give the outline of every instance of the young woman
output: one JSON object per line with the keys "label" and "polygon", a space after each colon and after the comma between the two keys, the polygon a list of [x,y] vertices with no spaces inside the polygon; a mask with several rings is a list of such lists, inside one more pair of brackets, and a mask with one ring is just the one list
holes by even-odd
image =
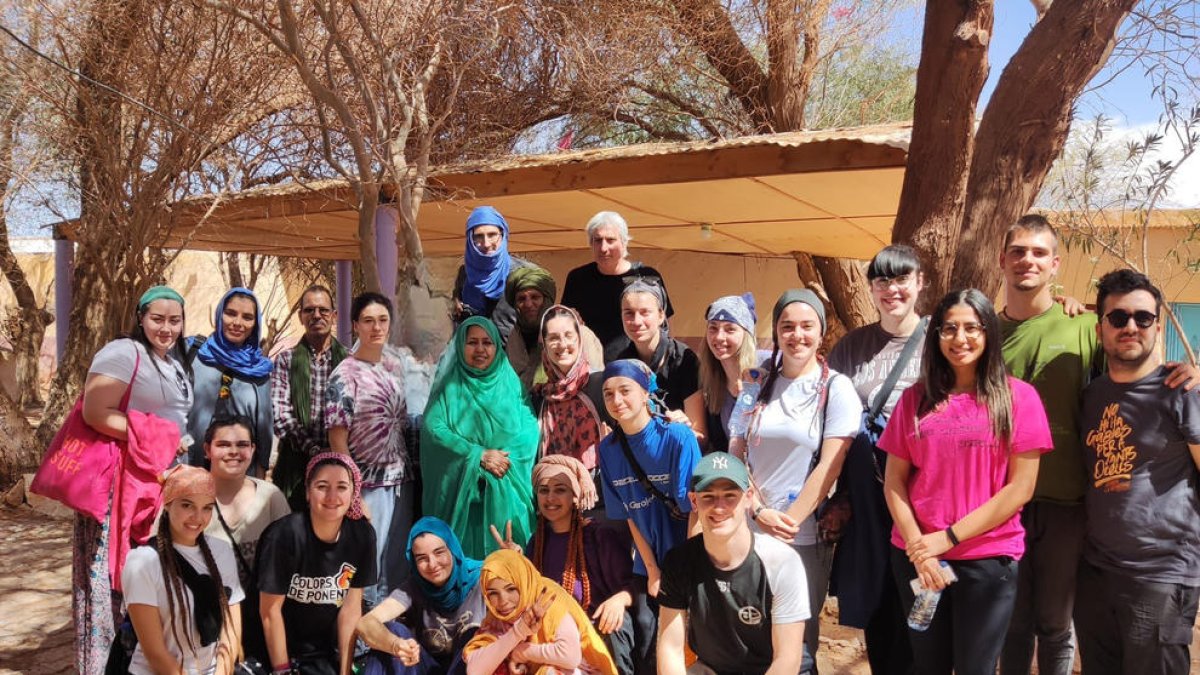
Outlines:
{"label": "young woman", "polygon": [[260,350],[262,325],[261,310],[257,299],[251,290],[239,287],[229,290],[218,304],[215,314],[215,331],[207,338],[190,338],[188,352],[195,391],[195,402],[188,417],[188,433],[193,439],[189,463],[202,467],[204,460],[202,439],[213,417],[241,415],[253,420],[253,440],[256,445],[255,460],[250,471],[254,475],[264,475],[269,463],[273,440],[272,426],[273,422],[269,378],[274,364]]}
{"label": "young woman", "polygon": [[694,352],[683,343],[670,337],[664,329],[666,318],[666,297],[664,288],[653,280],[638,280],[626,287],[621,297],[621,315],[624,328],[631,344],[616,357],[620,359],[639,359],[655,373],[666,409],[665,414],[672,420],[690,425],[697,438],[703,441],[705,434],[704,400],[699,385],[699,362]]}
{"label": "young woman", "polygon": [[617,671],[603,642],[578,604],[561,586],[539,574],[531,562],[515,550],[498,550],[485,559],[481,576],[487,615],[482,626],[464,650],[468,675],[490,675],[494,673],[565,674],[597,673],[607,675],[616,675]]}
{"label": "young woman", "polygon": [[[98,432],[119,440],[128,438],[127,409],[150,413],[174,423],[184,432],[193,394],[179,341],[184,325],[184,300],[176,291],[165,286],[155,286],[146,291],[138,301],[134,325],[129,337],[115,340],[105,345],[93,358],[84,387],[82,414],[85,422]],[[99,523],[88,516],[76,515],[72,554],[73,602],[77,672],[90,674],[103,671],[121,607],[121,596],[116,587],[124,559],[109,559],[113,532],[128,534],[128,523],[113,522],[111,508]],[[128,394],[127,405],[122,404]]]}
{"label": "young woman", "polygon": [[541,436],[539,456],[566,455],[581,461],[593,475],[597,467],[596,445],[607,432],[603,414],[603,400],[600,392],[601,372],[592,368],[603,364],[594,364],[582,349],[584,328],[577,312],[562,305],[554,305],[544,314],[540,331],[542,366],[547,380],[534,386],[532,392],[532,405],[537,415]]}
{"label": "young woman", "polygon": [[281,490],[270,482],[246,475],[256,451],[252,440],[252,423],[247,417],[216,417],[209,426],[204,438],[205,453],[215,485],[217,504],[205,533],[208,538],[220,540],[232,545],[240,583],[247,596],[243,603],[242,646],[246,656],[264,664],[269,662],[258,609],[257,583],[253,569],[258,542],[267,526],[291,512]]}
{"label": "young woman", "polygon": [[311,458],[306,471],[307,511],[290,515],[270,525],[260,541],[256,564],[260,594],[260,613],[273,672],[308,675],[350,675],[356,625],[362,614],[363,589],[376,583],[376,556],[373,527],[363,519],[361,496],[362,474],[347,454],[326,451]]}
{"label": "young woman", "polygon": [[358,348],[332,371],[326,390],[326,420],[330,449],[351,456],[363,475],[362,498],[374,530],[378,557],[376,585],[365,590],[368,607],[373,607],[407,577],[403,551],[412,521],[415,478],[404,435],[407,414],[402,362],[386,348],[393,314],[391,301],[382,295],[368,292],[355,297],[351,305],[352,327],[358,342]]}
{"label": "young woman", "polygon": [[736,398],[741,390],[741,374],[760,362],[755,337],[756,316],[753,294],[746,293],[740,296],[725,296],[717,299],[706,310],[706,335],[699,354],[700,369],[699,374],[706,415],[706,452],[727,451],[729,442],[728,433],[730,418]]}
{"label": "young woman", "polygon": [[[895,525],[891,538],[893,571],[905,614],[915,601],[910,583],[915,577],[926,588],[943,592],[931,625],[925,632],[909,631],[916,673],[993,674],[1003,644],[1015,597],[1017,564],[1024,551],[1024,532],[1017,513],[1033,493],[1040,455],[1053,446],[1043,405],[1033,387],[1007,375],[1002,359],[998,318],[989,299],[976,289],[949,292],[934,310],[924,345],[922,378],[902,395],[878,444],[888,455],[884,491]],[[947,562],[958,580],[948,586],[940,563]]]}
{"label": "young woman", "polygon": [[525,550],[540,574],[561,584],[581,606],[603,638],[620,672],[633,673],[634,630],[630,608],[633,604],[632,585],[632,563],[628,541],[622,541],[615,531],[583,517],[583,511],[591,509],[597,500],[597,491],[589,472],[579,460],[565,455],[549,455],[535,466],[533,478],[538,508],[538,525]]}
{"label": "young woman", "polygon": [[484,616],[484,607],[479,582],[481,562],[464,556],[459,540],[447,524],[436,518],[427,516],[415,522],[408,540],[407,555],[411,573],[407,582],[361,619],[358,626],[359,636],[374,650],[368,658],[365,675],[465,674],[462,650],[478,628]]}
{"label": "young woman", "polygon": [[[876,404],[883,386],[895,367],[901,369],[886,400],[881,401],[880,418],[867,422],[873,426],[857,438],[848,453],[838,490],[848,492],[853,514],[835,551],[829,593],[839,598],[839,623],[864,629],[868,660],[873,673],[904,675],[912,671],[912,657],[905,622],[890,565],[890,536],[893,523],[883,496],[883,475],[887,455],[873,445],[904,390],[920,378],[921,350],[925,334],[916,306],[925,283],[918,256],[912,248],[902,244],[885,247],[871,261],[867,269],[871,297],[880,315],[880,321],[851,331],[836,344],[828,357],[831,368],[850,377],[866,411]],[[909,354],[905,364],[898,363],[903,353]]]}
{"label": "young woman", "polygon": [[147,545],[130,550],[122,575],[126,606],[138,641],[128,671],[134,675],[168,673],[231,674],[238,659],[241,619],[239,604],[243,597],[232,549],[226,542],[208,539],[203,532],[215,510],[215,484],[210,474],[201,469],[181,464],[170,472],[163,484],[163,508],[156,537]]}
{"label": "young woman", "polygon": [[610,520],[627,520],[634,545],[633,577],[634,667],[637,673],[654,673],[654,647],[656,636],[657,597],[661,578],[659,563],[669,551],[688,537],[695,525],[687,495],[689,480],[700,455],[695,435],[684,425],[670,422],[651,410],[651,395],[655,391],[650,370],[642,361],[630,359],[612,362],[604,371],[603,395],[606,408],[618,427],[600,442],[599,453],[606,513]]}
{"label": "young woman", "polygon": [[[744,458],[759,489],[753,498],[753,516],[760,530],[793,544],[804,563],[809,593],[809,606],[818,614],[825,600],[834,547],[819,538],[816,512],[839,476],[847,448],[860,427],[861,404],[849,379],[831,370],[817,352],[825,331],[824,305],[811,290],[786,290],[773,308],[774,346],[746,437],[731,439],[731,453]],[[819,638],[819,621],[807,621],[805,628],[805,647],[803,673],[814,672]]]}
{"label": "young woman", "polygon": [[508,365],[495,324],[482,317],[470,317],[459,326],[438,365],[421,429],[423,496],[424,513],[444,520],[459,536],[466,556],[480,558],[497,546],[487,527],[511,522],[513,533],[519,542],[528,539],[532,529],[532,492],[529,478],[538,446],[538,427],[515,372]]}

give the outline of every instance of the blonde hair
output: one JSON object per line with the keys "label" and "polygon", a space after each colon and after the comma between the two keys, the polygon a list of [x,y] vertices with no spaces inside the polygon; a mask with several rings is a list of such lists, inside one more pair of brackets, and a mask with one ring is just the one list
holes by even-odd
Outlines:
{"label": "blonde hair", "polygon": [[[707,321],[706,323],[706,334],[702,342],[699,358],[700,362],[700,386],[704,397],[706,410],[714,415],[720,413],[723,402],[723,396],[728,387],[727,376],[720,362],[712,352],[707,339]],[[757,346],[755,336],[739,325],[743,338],[736,355],[740,372],[757,365]]]}

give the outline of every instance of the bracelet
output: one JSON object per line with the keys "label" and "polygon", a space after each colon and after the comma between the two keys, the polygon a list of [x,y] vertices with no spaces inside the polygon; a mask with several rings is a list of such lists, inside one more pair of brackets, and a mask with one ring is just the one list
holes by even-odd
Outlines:
{"label": "bracelet", "polygon": [[272,675],[288,675],[296,671],[292,662],[288,661],[283,664],[277,664],[272,666]]}
{"label": "bracelet", "polygon": [[753,510],[751,516],[752,520],[757,521],[760,515],[767,507],[761,504]]}
{"label": "bracelet", "polygon": [[944,531],[948,537],[952,545],[956,546],[960,544],[960,541],[954,532],[951,526],[947,526]]}

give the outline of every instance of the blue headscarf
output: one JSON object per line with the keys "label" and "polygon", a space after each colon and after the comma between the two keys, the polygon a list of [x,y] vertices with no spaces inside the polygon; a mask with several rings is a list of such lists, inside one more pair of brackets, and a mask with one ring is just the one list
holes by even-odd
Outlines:
{"label": "blue headscarf", "polygon": [[[509,226],[503,216],[492,206],[480,206],[473,210],[466,223],[465,267],[466,273],[466,282],[462,290],[462,301],[474,309],[476,314],[483,313],[488,299],[497,299],[503,294],[506,280],[510,272],[511,262],[508,250]],[[483,225],[499,226],[502,233],[500,247],[491,254],[483,254],[475,246],[471,236],[473,229]]]}
{"label": "blue headscarf", "polygon": [[[445,522],[438,518],[430,516],[425,516],[418,520],[411,528],[406,547],[406,554],[417,586],[430,605],[442,613],[451,612],[461,605],[479,581],[482,561],[465,557],[459,539]],[[436,587],[419,575],[412,551],[414,540],[424,534],[433,534],[444,541],[455,563],[450,576],[442,587]]]}
{"label": "blue headscarf", "polygon": [[[258,300],[251,290],[241,287],[235,287],[226,293],[217,305],[215,312],[215,330],[199,349],[197,355],[200,361],[215,368],[230,370],[244,379],[257,380],[264,378],[271,373],[273,364],[262,352],[259,346],[262,323],[261,311]],[[254,302],[256,318],[254,326],[244,343],[240,346],[235,346],[226,339],[223,332],[223,311],[228,301],[235,294],[247,296]]]}

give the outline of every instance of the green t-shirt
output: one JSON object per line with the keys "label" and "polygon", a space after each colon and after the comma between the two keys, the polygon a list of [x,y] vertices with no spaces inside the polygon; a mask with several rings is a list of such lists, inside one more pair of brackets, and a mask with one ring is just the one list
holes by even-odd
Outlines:
{"label": "green t-shirt", "polygon": [[1033,385],[1042,399],[1051,428],[1055,450],[1042,455],[1034,496],[1035,500],[1074,504],[1082,502],[1086,487],[1079,423],[1082,395],[1093,374],[1099,351],[1096,332],[1097,315],[1089,312],[1071,319],[1057,302],[1046,312],[1023,321],[1016,321],[1001,317],[1001,328],[1004,335],[1002,355],[1010,374]]}

